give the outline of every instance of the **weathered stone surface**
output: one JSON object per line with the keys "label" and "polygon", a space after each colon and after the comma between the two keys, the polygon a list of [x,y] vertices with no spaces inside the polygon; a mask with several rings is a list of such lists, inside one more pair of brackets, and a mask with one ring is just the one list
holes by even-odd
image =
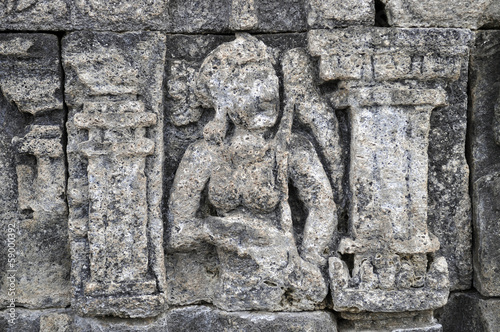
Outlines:
{"label": "weathered stone surface", "polygon": [[240,0],[212,0],[208,1],[192,0],[170,0],[171,27],[171,31],[185,33],[241,31],[277,32],[284,31],[303,31],[306,27],[305,23],[304,0],[281,1],[267,0],[254,0],[250,1]]}
{"label": "weathered stone surface", "polygon": [[290,312],[278,312],[274,313],[249,311],[229,312],[213,308],[213,307],[200,305],[169,309],[157,317],[145,319],[137,319],[81,317],[66,309],[32,310],[16,309],[17,319],[15,325],[9,325],[8,321],[9,317],[8,311],[0,311],[0,331],[11,332],[25,331],[30,332],[110,332],[119,331],[136,332],[143,331],[150,332],[205,331],[209,332],[228,331],[272,331],[295,332],[309,331],[322,332],[337,332],[337,324],[334,314],[328,311]]}
{"label": "weathered stone surface", "polygon": [[443,326],[443,332],[468,332],[473,331],[496,332],[500,331],[500,299],[489,299],[481,297],[478,293],[474,292],[460,293],[452,293],[449,299],[448,304],[435,314]]}
{"label": "weathered stone surface", "polygon": [[242,331],[274,331],[293,332],[298,331],[333,332],[337,331],[335,318],[331,312],[323,311],[317,311],[294,313],[237,312],[227,312],[209,307],[205,306],[192,306],[178,309],[172,309],[168,314],[168,324],[170,332],[196,331],[227,331],[231,332]]}
{"label": "weathered stone surface", "polygon": [[19,1],[13,0],[5,0],[0,3],[0,30],[58,30],[68,28],[71,24],[71,11],[74,0],[23,0]]}
{"label": "weathered stone surface", "polygon": [[56,36],[41,34],[5,34],[0,37],[0,123],[0,177],[2,184],[0,191],[0,217],[4,230],[0,236],[1,279],[0,306],[14,305],[32,308],[42,308],[68,305],[70,297],[69,278],[70,263],[67,236],[67,209],[65,199],[66,171],[62,137],[62,127],[64,119],[62,100],[58,41]]}
{"label": "weathered stone surface", "polygon": [[442,332],[442,327],[433,317],[432,311],[424,311],[422,312],[388,313],[363,313],[359,314],[353,313],[341,313],[340,318],[346,319],[340,322],[339,326],[339,330],[344,332],[358,332],[362,331],[379,332]]}
{"label": "weathered stone surface", "polygon": [[493,0],[467,0],[459,2],[448,0],[444,1],[430,0],[417,1],[413,0],[381,0],[385,5],[389,25],[399,27],[448,27],[477,29],[483,27],[489,27],[497,25],[500,21],[500,8],[497,1]]}
{"label": "weathered stone surface", "polygon": [[498,259],[500,252],[499,216],[498,208],[500,165],[500,147],[495,140],[497,132],[495,126],[499,119],[495,119],[495,107],[498,107],[498,99],[500,95],[500,87],[498,77],[500,77],[500,31],[485,31],[476,33],[476,48],[471,59],[471,107],[470,145],[472,168],[474,227],[475,244],[474,251],[474,285],[481,294],[487,296],[500,296],[500,263]]}
{"label": "weathered stone surface", "polygon": [[345,1],[347,0],[307,0],[307,9],[308,11],[307,22],[310,28],[333,28],[354,25],[358,25],[373,26],[375,22],[375,9],[373,1],[365,0]]}
{"label": "weathered stone surface", "polygon": [[[303,138],[291,133],[295,101],[288,100],[280,123],[276,124],[279,113],[279,80],[272,65],[275,61],[271,51],[265,44],[246,34],[241,34],[233,41],[221,45],[206,57],[196,77],[195,93],[202,107],[215,109],[214,119],[206,125],[203,132],[204,138],[192,144],[186,151],[177,171],[170,195],[169,210],[170,233],[168,246],[172,251],[187,252],[198,249],[200,243],[210,244],[217,249],[217,283],[210,302],[226,310],[296,310],[320,307],[326,294],[325,284],[319,268],[325,266],[336,223],[335,207],[329,181],[312,145]],[[288,180],[294,184],[305,207],[309,212],[299,236],[295,236],[288,200]],[[285,86],[291,77],[291,64],[284,61]],[[234,127],[234,132],[228,131],[228,120]],[[225,89],[220,88],[221,81]],[[270,131],[275,126],[276,132]]]}
{"label": "weathered stone surface", "polygon": [[159,315],[164,306],[165,276],[162,245],[163,225],[161,218],[163,139],[162,126],[163,121],[161,92],[165,54],[165,37],[160,33],[128,33],[124,34],[84,32],[71,34],[63,40],[63,62],[66,72],[66,98],[70,111],[67,127],[68,131],[70,229],[73,265],[74,307],[83,315],[109,315],[125,317],[143,317]]}
{"label": "weathered stone surface", "polygon": [[472,281],[472,250],[471,199],[469,195],[469,166],[465,157],[465,152],[467,128],[467,111],[468,97],[467,93],[468,81],[468,62],[466,56],[462,62],[459,79],[442,85],[446,92],[448,105],[433,109],[430,120],[429,144],[428,213],[427,223],[430,231],[440,240],[440,250],[436,253],[447,258],[451,290],[461,290],[470,289]]}
{"label": "weathered stone surface", "polygon": [[[309,33],[309,48],[312,55],[320,56],[319,75],[324,80],[341,80],[338,91],[332,94],[332,102],[338,108],[349,107],[353,126],[351,130],[351,185],[355,185],[352,208],[359,210],[351,211],[351,233],[356,234],[354,243],[342,242],[340,250],[346,252],[365,250],[371,245],[361,244],[359,234],[364,234],[375,247],[388,245],[398,252],[416,253],[420,250],[434,252],[437,248],[436,241],[424,236],[420,245],[420,235],[427,232],[427,222],[443,244],[438,254],[444,255],[450,264],[452,289],[467,288],[470,284],[470,250],[471,244],[468,190],[467,181],[468,168],[464,157],[467,64],[470,33],[461,30],[387,29],[352,28],[338,31],[317,30]],[[376,149],[377,144],[382,148],[376,159],[362,157],[372,149]],[[390,137],[396,140],[398,149],[383,150]],[[398,151],[407,156],[408,168],[401,162],[404,158],[389,159]],[[406,239],[407,243],[392,242],[392,236],[396,239]],[[451,148],[452,154],[446,153],[437,147]],[[412,115],[420,118],[406,121],[405,117]],[[414,144],[428,135],[420,147]],[[381,220],[396,219],[383,226]],[[411,130],[406,123],[412,126],[421,121],[420,125]],[[380,128],[384,134],[374,132],[374,128]],[[408,181],[407,190],[399,186]],[[369,166],[370,163],[385,165],[380,167]],[[386,240],[379,241],[380,237],[373,237],[374,232]],[[404,226],[400,224],[403,219],[409,221]],[[364,164],[366,171],[356,168]],[[421,135],[416,134],[416,130],[423,130]],[[454,223],[455,228],[449,226],[450,221]],[[417,163],[417,154],[422,159]],[[432,147],[426,154],[427,146]],[[419,211],[419,221],[415,223]],[[399,218],[396,213],[404,213]],[[358,153],[360,163],[356,162]]]}
{"label": "weathered stone surface", "polygon": [[61,76],[58,41],[56,35],[40,34],[1,34],[0,39],[0,84],[3,94],[8,101],[15,104],[20,111],[35,115],[42,112],[62,109]]}
{"label": "weathered stone surface", "polygon": [[[167,36],[167,58],[171,59],[167,64],[167,101],[165,109],[166,119],[164,132],[165,138],[165,150],[166,154],[164,172],[165,176],[164,185],[164,193],[170,193],[175,172],[185,151],[189,145],[202,138],[203,128],[213,115],[212,111],[202,108],[194,92],[194,79],[204,58],[221,43],[235,39],[228,36],[211,36]],[[216,288],[218,269],[217,256],[214,246],[199,244],[196,249],[186,252],[167,251],[166,259],[169,303],[177,305],[196,303],[200,301],[210,301]],[[265,35],[257,36],[268,46],[268,50],[274,54],[276,58],[281,58],[286,50],[305,46],[304,35],[292,34],[283,34],[279,35]],[[320,113],[325,111],[324,105],[318,104],[318,100],[299,99],[303,103],[298,105],[300,109],[305,110],[312,106],[316,107],[316,113]],[[287,84],[289,88],[301,93],[307,92],[307,96],[314,96],[314,91],[308,92],[301,85],[303,75],[298,75],[294,86]],[[300,234],[306,218],[295,218],[294,224]],[[323,128],[324,133],[331,133],[332,128]],[[296,70],[303,68],[306,63],[302,61]],[[335,195],[340,195],[341,188],[337,188]],[[338,165],[341,157],[332,161]],[[171,230],[167,227],[167,239]],[[333,143],[336,138],[330,137]],[[296,217],[295,209],[292,217]],[[310,81],[307,86],[313,86]],[[299,119],[294,123],[299,124]]]}
{"label": "weathered stone surface", "polygon": [[[234,39],[235,37],[207,35],[203,36],[169,35],[167,38],[166,91],[164,138],[165,146],[164,183],[164,220],[167,220],[167,213],[168,199],[176,171],[184,153],[188,146],[203,137],[203,127],[209,121],[210,115],[202,109],[194,93],[194,78],[204,58],[221,43]],[[217,256],[214,247],[200,245],[198,249],[188,252],[173,252],[167,250],[165,260],[167,271],[168,303],[176,305],[182,305],[207,301],[213,296],[217,271]],[[166,224],[166,238],[169,238],[170,226]]]}
{"label": "weathered stone surface", "polygon": [[15,308],[15,321],[12,322],[9,310],[0,311],[0,330],[7,332],[17,332],[21,331],[26,332],[70,332],[73,319],[70,311],[66,309],[29,310],[22,308]]}
{"label": "weathered stone surface", "polygon": [[471,33],[465,30],[453,29],[397,29],[353,27],[339,30],[313,30],[309,32],[309,50],[312,56],[320,56],[319,71],[320,78],[326,81],[331,80],[364,80],[385,81],[404,80],[433,81],[438,80],[455,81],[461,76],[461,68],[468,51]]}
{"label": "weathered stone surface", "polygon": [[168,8],[169,0],[157,0],[153,1],[149,0],[75,0],[70,3],[72,11],[70,29],[100,30],[112,30],[116,31],[129,30],[146,30],[150,29],[159,30],[167,30],[169,26]]}

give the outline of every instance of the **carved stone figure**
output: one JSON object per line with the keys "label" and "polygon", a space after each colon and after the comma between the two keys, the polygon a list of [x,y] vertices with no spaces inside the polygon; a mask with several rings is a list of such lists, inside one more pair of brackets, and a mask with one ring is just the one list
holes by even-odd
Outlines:
{"label": "carved stone figure", "polygon": [[[213,299],[214,304],[225,310],[310,310],[320,306],[327,293],[327,285],[320,270],[325,265],[336,224],[335,206],[331,187],[322,165],[311,143],[305,138],[291,132],[294,107],[289,103],[280,118],[279,81],[273,66],[275,62],[265,44],[246,34],[240,34],[234,41],[223,44],[206,57],[196,78],[196,94],[205,107],[215,108],[215,118],[204,127],[204,139],[194,143],[187,149],[177,171],[169,201],[169,219],[171,230],[169,248],[177,250],[191,250],[204,242],[216,246],[219,262],[218,286]],[[309,213],[305,224],[301,247],[297,248],[288,199],[288,183],[297,188],[300,199]]]}

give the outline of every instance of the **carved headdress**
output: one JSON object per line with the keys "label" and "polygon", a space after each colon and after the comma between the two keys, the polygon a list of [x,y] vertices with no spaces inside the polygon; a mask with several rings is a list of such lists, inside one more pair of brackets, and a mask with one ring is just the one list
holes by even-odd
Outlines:
{"label": "carved headdress", "polygon": [[242,85],[239,74],[247,64],[257,63],[269,66],[269,70],[274,70],[275,59],[271,54],[265,44],[254,37],[246,33],[236,34],[236,40],[221,45],[214,50],[207,56],[203,62],[196,78],[196,87],[195,92],[202,106],[208,108],[214,108],[216,112],[214,119],[204,128],[204,138],[210,141],[220,142],[224,137],[227,128],[226,117],[228,110],[232,105],[224,103],[224,101],[230,93]]}

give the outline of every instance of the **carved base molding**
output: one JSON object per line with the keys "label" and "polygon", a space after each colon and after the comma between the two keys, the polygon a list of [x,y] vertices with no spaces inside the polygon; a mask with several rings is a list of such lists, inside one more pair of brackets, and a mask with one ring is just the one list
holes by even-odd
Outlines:
{"label": "carved base molding", "polygon": [[437,323],[433,316],[432,311],[420,311],[416,312],[394,313],[362,313],[358,314],[352,313],[341,313],[340,318],[345,319],[339,325],[339,331],[344,332],[431,332],[442,332],[443,330],[441,324]]}

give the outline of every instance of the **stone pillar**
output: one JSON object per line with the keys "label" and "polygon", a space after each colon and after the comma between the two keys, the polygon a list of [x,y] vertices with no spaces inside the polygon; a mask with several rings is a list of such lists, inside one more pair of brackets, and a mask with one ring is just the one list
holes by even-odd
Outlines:
{"label": "stone pillar", "polygon": [[163,257],[163,224],[161,218],[163,138],[162,131],[162,86],[165,51],[163,34],[158,33],[73,33],[64,40],[63,58],[67,73],[67,98],[70,111],[68,126],[70,226],[70,235],[73,257],[74,305],[79,314],[85,315],[131,317],[146,317],[157,316],[165,307],[165,273]]}
{"label": "stone pillar", "polygon": [[[439,240],[427,230],[427,183],[428,157],[427,153],[431,111],[435,107],[445,105],[446,93],[439,89],[409,89],[396,83],[374,88],[348,88],[347,93],[353,106],[349,108],[351,129],[350,188],[352,195],[350,211],[349,236],[341,240],[338,250],[342,258],[330,257],[330,272],[334,309],[341,312],[341,317],[352,321],[353,327],[362,328],[367,321],[376,321],[379,329],[399,327],[392,321],[401,314],[391,315],[387,312],[399,313],[406,312],[400,319],[401,327],[416,327],[420,325],[439,326],[432,320],[432,309],[445,305],[449,291],[447,263],[444,257],[434,257],[434,253],[439,249]],[[358,311],[372,314],[357,314]]]}
{"label": "stone pillar", "polygon": [[[434,162],[429,154],[431,119],[434,110],[449,107],[456,97],[450,95],[449,85],[463,77],[463,68],[467,62],[469,35],[459,31],[442,32],[418,29],[406,30],[367,28],[349,28],[335,31],[317,30],[309,32],[309,51],[314,56],[319,56],[319,77],[325,81],[338,80],[337,89],[330,93],[331,102],[338,109],[348,109],[350,128],[350,156],[349,189],[351,197],[347,236],[342,238],[337,249],[338,255],[330,258],[330,275],[334,310],[339,311],[344,321],[341,330],[407,331],[422,328],[431,331],[440,331],[441,327],[433,318],[432,311],[446,304],[449,292],[449,277],[447,259],[439,255],[440,240],[428,230],[428,195],[429,166]],[[453,261],[454,256],[444,251]]]}
{"label": "stone pillar", "polygon": [[152,276],[148,276],[147,199],[147,180],[144,173],[146,157],[154,153],[154,141],[144,138],[145,128],[156,124],[156,114],[144,112],[144,104],[136,101],[129,102],[85,103],[83,112],[75,115],[74,121],[77,128],[89,130],[89,140],[79,144],[80,152],[88,158],[89,196],[89,240],[91,276],[89,281],[85,283],[85,295],[118,295],[124,292],[135,294],[154,294],[157,285]]}

